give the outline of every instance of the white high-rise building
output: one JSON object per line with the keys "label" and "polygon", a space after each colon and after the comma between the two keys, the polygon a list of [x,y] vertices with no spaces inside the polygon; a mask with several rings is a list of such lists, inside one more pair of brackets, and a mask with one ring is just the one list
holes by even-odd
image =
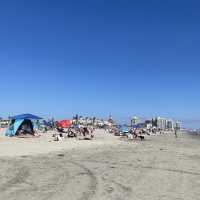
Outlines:
{"label": "white high-rise building", "polygon": [[167,130],[165,129],[172,130],[173,130],[174,126],[173,128],[173,120],[159,117],[157,119],[157,128],[163,130]]}

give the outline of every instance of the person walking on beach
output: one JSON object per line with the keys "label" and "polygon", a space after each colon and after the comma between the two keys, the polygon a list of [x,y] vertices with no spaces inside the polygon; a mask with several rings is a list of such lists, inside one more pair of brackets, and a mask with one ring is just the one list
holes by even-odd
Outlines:
{"label": "person walking on beach", "polygon": [[178,124],[179,123],[176,123],[174,132],[175,136],[175,138],[179,138],[178,137],[177,133],[180,128]]}
{"label": "person walking on beach", "polygon": [[179,137],[177,135],[177,127],[175,127],[175,132],[174,130],[175,136],[175,138]]}

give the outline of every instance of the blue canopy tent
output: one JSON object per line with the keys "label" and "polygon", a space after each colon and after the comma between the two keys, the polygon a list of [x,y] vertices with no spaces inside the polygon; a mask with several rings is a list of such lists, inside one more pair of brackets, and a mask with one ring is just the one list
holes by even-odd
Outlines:
{"label": "blue canopy tent", "polygon": [[11,119],[15,119],[15,120],[19,119],[23,119],[36,120],[43,119],[39,117],[31,114],[20,114],[22,115],[17,115],[9,118]]}
{"label": "blue canopy tent", "polygon": [[28,123],[30,127],[30,123],[31,124],[33,128],[34,124],[32,121],[32,120],[36,120],[43,119],[39,117],[31,114],[21,114],[23,115],[19,115],[11,117],[10,118],[12,121],[8,129],[7,130],[5,135],[8,136],[15,136],[17,132],[20,127],[24,122],[28,122]]}

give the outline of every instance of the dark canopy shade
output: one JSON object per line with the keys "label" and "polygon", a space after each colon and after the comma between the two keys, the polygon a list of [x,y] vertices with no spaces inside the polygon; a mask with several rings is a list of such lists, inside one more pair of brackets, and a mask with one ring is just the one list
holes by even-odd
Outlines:
{"label": "dark canopy shade", "polygon": [[30,119],[36,120],[43,119],[39,117],[31,114],[24,114],[20,115],[17,115],[9,118],[12,119],[16,119],[14,120],[19,119],[28,119],[32,120]]}

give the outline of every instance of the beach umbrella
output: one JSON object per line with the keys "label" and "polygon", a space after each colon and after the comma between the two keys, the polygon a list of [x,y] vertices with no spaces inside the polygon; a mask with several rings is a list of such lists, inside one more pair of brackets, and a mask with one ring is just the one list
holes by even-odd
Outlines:
{"label": "beach umbrella", "polygon": [[62,128],[67,128],[71,126],[72,125],[72,121],[70,120],[61,120],[63,121],[59,121],[58,120],[57,125]]}

